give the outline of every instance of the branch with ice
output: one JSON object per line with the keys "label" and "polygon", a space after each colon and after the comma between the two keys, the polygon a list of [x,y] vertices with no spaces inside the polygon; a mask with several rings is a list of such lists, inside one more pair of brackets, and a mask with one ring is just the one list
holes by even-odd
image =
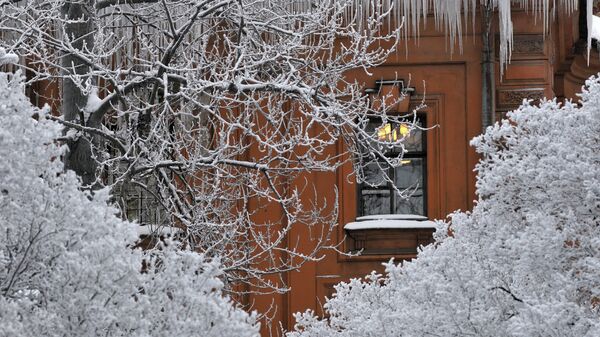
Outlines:
{"label": "branch with ice", "polygon": [[[365,147],[381,155],[385,147],[365,125],[369,116],[380,116],[389,122],[411,119],[406,116],[394,116],[372,108],[361,84],[344,77],[353,70],[363,71],[382,63],[395,52],[401,27],[388,28],[393,9],[376,2],[369,3],[373,10],[364,14],[353,0],[331,0],[316,2],[277,0],[243,0],[103,1],[70,3],[65,17],[65,0],[12,2],[0,7],[0,26],[7,31],[5,43],[24,55],[30,55],[35,65],[31,70],[36,79],[61,81],[62,117],[47,116],[68,130],[60,140],[67,141],[66,167],[76,171],[88,186],[109,186],[124,216],[162,228],[177,223],[192,248],[222,262],[230,284],[246,283],[257,291],[286,291],[282,273],[323,257],[322,250],[338,245],[331,241],[337,221],[337,194],[319,195],[312,184],[301,179],[306,172],[333,172],[348,162],[359,177],[364,177],[362,168],[378,158],[362,156]],[[298,225],[310,228],[310,248],[288,240],[287,235]],[[277,205],[280,211],[267,218],[257,218],[247,205],[252,203]],[[403,147],[399,140],[394,146]]]}
{"label": "branch with ice", "polygon": [[[0,72],[0,181],[0,323],[2,334],[16,337],[39,336],[109,336],[258,337],[258,326],[255,315],[246,313],[224,294],[223,269],[217,260],[186,249],[164,234],[176,234],[176,228],[169,231],[153,228],[149,231],[116,217],[117,210],[108,204],[109,192],[106,188],[92,194],[81,190],[78,178],[71,172],[65,172],[60,159],[64,154],[62,147],[54,140],[62,134],[60,124],[44,118],[32,119],[32,115],[41,115],[24,94],[21,76],[9,76]],[[134,248],[141,236],[156,235],[165,238],[160,249],[143,251]]]}

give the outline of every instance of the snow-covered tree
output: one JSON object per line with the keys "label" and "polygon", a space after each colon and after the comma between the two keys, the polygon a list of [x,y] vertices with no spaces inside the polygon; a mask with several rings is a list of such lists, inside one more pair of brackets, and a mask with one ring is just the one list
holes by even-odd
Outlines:
{"label": "snow-covered tree", "polygon": [[324,305],[330,317],[319,321],[311,312],[297,315],[296,331],[290,333],[289,337],[362,336],[495,336],[534,337],[538,336],[589,337],[600,336],[600,78],[593,77],[587,81],[581,96],[581,104],[566,102],[563,106],[555,100],[541,102],[539,107],[526,104],[508,115],[508,119],[496,124],[471,142],[483,158],[477,166],[478,175],[477,184],[478,200],[472,212],[453,214],[449,223],[440,223],[434,244],[423,248],[416,259],[399,264],[387,263],[385,275],[370,275],[365,281],[355,280],[336,286],[337,293]]}
{"label": "snow-covered tree", "polygon": [[[120,220],[116,215],[116,209],[107,205],[108,190],[99,190],[93,196],[79,189],[79,181],[73,172],[64,172],[60,158],[64,151],[55,141],[61,134],[62,125],[47,119],[48,109],[33,108],[25,94],[20,72],[11,76],[0,72],[0,336],[70,336],[74,337],[97,336],[258,336],[258,329],[255,317],[234,306],[223,294],[222,272],[216,261],[207,262],[201,254],[178,248],[175,241],[161,249],[143,252],[133,248],[137,239],[136,225]],[[16,57],[0,49],[0,64],[15,61]]]}
{"label": "snow-covered tree", "polygon": [[[478,4],[499,12],[502,64],[508,59],[511,37],[511,0],[331,0],[321,1],[293,0],[0,0],[0,46],[19,53],[33,77],[29,81],[58,81],[61,85],[61,123],[71,130],[65,135],[69,149],[64,160],[67,168],[75,171],[89,187],[110,186],[126,217],[157,225],[176,225],[184,228],[191,246],[211,257],[220,257],[230,281],[251,284],[254,288],[285,290],[283,280],[267,281],[267,276],[298,268],[306,261],[319,259],[320,249],[330,246],[329,238],[336,221],[337,202],[313,195],[313,183],[304,179],[307,172],[332,172],[349,161],[359,181],[364,178],[363,166],[377,161],[390,144],[381,144],[367,128],[367,119],[374,115],[390,122],[412,116],[393,117],[372,109],[361,84],[345,76],[355,69],[366,71],[384,62],[402,38],[417,32],[419,25],[433,10],[437,26],[448,32],[452,45],[461,43],[461,33],[467,18],[477,16]],[[543,16],[545,25],[549,14],[557,8],[573,11],[577,0],[520,0],[516,2]],[[294,226],[309,226],[314,240],[311,247],[297,247],[286,238]],[[266,219],[247,205],[279,204],[281,212]],[[388,165],[400,165],[397,157]],[[493,63],[491,55],[484,64]]]}
{"label": "snow-covered tree", "polygon": [[[304,179],[306,172],[333,172],[346,162],[356,163],[359,145],[372,148],[362,162],[374,161],[388,144],[378,144],[372,131],[367,131],[368,116],[376,115],[390,121],[412,116],[388,116],[372,110],[360,84],[344,77],[352,69],[367,69],[381,63],[393,52],[400,30],[387,28],[386,19],[391,17],[391,9],[371,2],[368,12],[355,8],[350,0],[332,0],[312,2],[281,0],[142,0],[119,1],[109,0],[1,1],[0,6],[1,45],[22,55],[33,76],[29,81],[61,81],[62,118],[49,116],[69,128],[64,138],[70,148],[65,158],[66,167],[76,172],[88,187],[110,186],[125,215],[147,224],[183,227],[190,247],[222,262],[229,282],[252,284],[252,289],[285,290],[282,279],[268,280],[268,276],[294,269],[306,262],[320,258],[319,250],[332,244],[328,240],[337,221],[337,200],[315,196],[313,183]],[[298,247],[286,237],[294,226],[311,226],[312,247]],[[248,204],[273,206],[281,211],[266,219]],[[346,151],[336,154],[335,147],[344,142]],[[391,164],[399,166],[399,160],[393,158]]]}

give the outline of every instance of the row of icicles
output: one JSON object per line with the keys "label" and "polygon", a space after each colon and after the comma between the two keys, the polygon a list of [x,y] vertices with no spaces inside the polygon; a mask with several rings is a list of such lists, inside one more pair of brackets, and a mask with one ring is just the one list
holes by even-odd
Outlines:
{"label": "row of icicles", "polygon": [[[388,19],[390,25],[403,24],[402,29],[403,38],[407,40],[412,37],[418,38],[420,28],[429,15],[433,16],[436,28],[446,33],[449,40],[450,54],[454,51],[455,44],[462,51],[463,44],[462,36],[470,21],[474,29],[479,4],[493,7],[498,13],[500,48],[498,56],[501,64],[501,69],[510,61],[513,32],[511,10],[515,7],[520,7],[535,15],[535,20],[541,20],[545,33],[550,22],[558,14],[572,14],[579,6],[579,0],[324,0],[339,5],[346,5],[344,16],[346,21],[354,21],[359,25],[373,14],[378,15],[391,11]],[[263,6],[271,8],[286,8],[291,13],[306,13],[316,8],[316,0],[273,0],[253,1],[243,0],[255,6]],[[593,0],[586,0],[587,4],[588,24],[588,31],[591,31],[591,21]],[[203,34],[202,26],[207,22],[201,20],[192,32],[192,35]],[[179,14],[184,14],[186,7],[173,8]],[[159,28],[167,29],[166,22],[163,22],[164,26]],[[588,37],[588,46],[591,45],[590,37]],[[323,6],[323,2],[319,2],[319,6]],[[127,34],[126,30],[120,33]],[[193,35],[190,40],[195,40]]]}

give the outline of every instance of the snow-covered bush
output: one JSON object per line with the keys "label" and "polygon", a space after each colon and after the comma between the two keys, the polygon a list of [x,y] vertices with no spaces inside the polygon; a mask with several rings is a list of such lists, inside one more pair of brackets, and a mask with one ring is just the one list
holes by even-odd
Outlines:
{"label": "snow-covered bush", "polygon": [[[63,149],[54,141],[62,133],[59,125],[46,119],[47,109],[35,109],[23,94],[23,85],[19,74],[9,75],[0,72],[0,336],[236,336],[256,336],[258,329],[253,317],[236,307],[221,293],[220,269],[216,263],[205,261],[200,254],[175,248],[175,244],[150,253],[131,248],[137,238],[134,224],[118,220],[114,208],[107,205],[108,191],[103,190],[91,195],[78,189],[79,181],[72,172],[64,172],[60,157]],[[142,274],[143,261],[146,268]]]}
{"label": "snow-covered bush", "polygon": [[[325,306],[330,318],[321,321],[310,312],[297,315],[296,331],[290,333],[288,337],[331,336],[445,336],[593,337],[600,336],[600,78],[594,77],[587,81],[581,97],[581,105],[566,103],[562,106],[554,100],[541,102],[540,107],[525,105],[508,115],[508,119],[496,124],[471,142],[483,157],[477,167],[478,175],[477,186],[478,200],[472,212],[452,214],[450,223],[440,223],[435,244],[423,248],[417,259],[399,265],[387,264],[385,276],[373,274],[364,281],[354,280],[336,286],[337,293]],[[447,235],[449,227],[454,236]]]}

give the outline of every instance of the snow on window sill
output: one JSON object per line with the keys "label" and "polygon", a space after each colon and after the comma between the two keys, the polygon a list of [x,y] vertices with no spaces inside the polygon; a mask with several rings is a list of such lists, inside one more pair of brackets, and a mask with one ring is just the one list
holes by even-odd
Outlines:
{"label": "snow on window sill", "polygon": [[356,222],[351,222],[345,225],[344,228],[349,231],[375,229],[419,229],[423,228],[432,229],[436,228],[435,222],[427,220],[426,217],[419,215],[395,214],[388,215],[380,215],[359,217]]}
{"label": "snow on window sill", "polygon": [[414,220],[421,221],[428,220],[427,216],[412,214],[382,214],[380,215],[373,215],[363,216],[356,218],[356,221],[377,220]]}

